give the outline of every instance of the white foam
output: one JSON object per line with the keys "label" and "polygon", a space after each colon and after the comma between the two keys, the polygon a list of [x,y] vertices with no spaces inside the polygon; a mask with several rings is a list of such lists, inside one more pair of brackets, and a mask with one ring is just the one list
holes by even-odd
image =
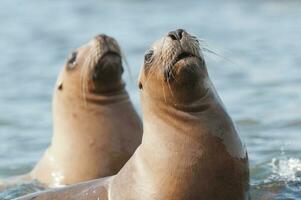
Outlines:
{"label": "white foam", "polygon": [[57,172],[52,172],[51,175],[52,176],[54,181],[53,182],[51,186],[54,187],[63,187],[66,185],[62,184],[62,183],[65,177],[64,176],[60,171],[55,171]]}
{"label": "white foam", "polygon": [[269,180],[273,180],[289,182],[293,181],[300,182],[301,180],[301,160],[296,158],[285,158],[279,159],[273,158],[271,162],[269,164],[272,168],[272,173],[273,173],[269,178]]}

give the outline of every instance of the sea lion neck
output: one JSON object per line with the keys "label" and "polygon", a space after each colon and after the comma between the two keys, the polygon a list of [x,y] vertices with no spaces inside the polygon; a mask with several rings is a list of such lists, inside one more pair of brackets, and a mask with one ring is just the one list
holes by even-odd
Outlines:
{"label": "sea lion neck", "polygon": [[[129,96],[124,86],[122,88],[113,92],[107,93],[93,93],[89,92],[84,94],[77,92],[73,91],[71,92],[65,91],[65,93],[57,93],[54,95],[52,108],[54,119],[53,117],[54,135],[54,140],[58,134],[58,136],[63,135],[67,139],[69,134],[72,137],[76,136],[80,139],[84,138],[83,137],[82,133],[89,132],[84,130],[89,128],[89,124],[77,124],[72,121],[83,121],[87,118],[94,119],[96,124],[98,119],[99,120],[103,118],[105,120],[107,115],[111,116],[115,112],[117,113],[121,106],[127,105],[130,101]],[[69,130],[68,132],[66,131],[64,135],[59,132],[64,131],[65,128]],[[76,124],[71,127],[65,127],[69,124]],[[85,136],[90,137],[89,134],[85,134]],[[96,139],[98,138],[89,138],[92,140]],[[89,139],[87,141],[87,145],[89,145]],[[97,133],[93,135],[97,137]],[[74,139],[69,141],[74,142]],[[69,140],[66,140],[68,144]],[[80,144],[84,144],[81,141]]]}
{"label": "sea lion neck", "polygon": [[[179,135],[179,140],[186,138],[185,140],[189,140],[193,139],[198,141],[201,136],[201,133],[194,131],[188,129],[194,127],[198,128],[204,125],[201,119],[205,119],[210,111],[210,106],[208,100],[202,99],[190,104],[171,104],[167,102],[159,100],[152,99],[147,96],[142,98],[143,121],[150,121],[153,123],[144,123],[144,133],[143,140],[147,140],[148,136],[162,142],[170,143],[168,138],[176,139]],[[213,97],[208,95],[208,99]]]}
{"label": "sea lion neck", "polygon": [[[236,129],[223,104],[220,98],[213,87],[211,87],[203,98],[189,105],[188,104],[178,105],[170,105],[163,101],[157,101],[147,96],[144,98],[142,94],[142,99],[143,121],[150,121],[153,123],[144,123],[143,127],[144,131],[142,143],[149,144],[148,140],[151,138],[151,140],[160,141],[160,143],[165,143],[165,145],[174,145],[175,150],[178,144],[182,144],[183,140],[188,141],[192,141],[191,144],[195,144],[195,146],[192,145],[188,148],[194,148],[199,151],[200,145],[204,142],[203,139],[209,137],[216,138],[222,142],[231,156],[238,158],[243,158],[247,155],[244,147],[242,147],[242,144],[238,139],[235,143],[235,145],[231,145],[233,139],[237,134]],[[149,146],[153,148],[156,143]],[[224,133],[220,133],[222,129]],[[175,141],[173,143],[169,141]]]}
{"label": "sea lion neck", "polygon": [[72,104],[76,107],[87,107],[95,105],[99,106],[103,106],[129,100],[129,96],[127,92],[125,87],[125,83],[121,80],[117,82],[103,84],[102,88],[98,87],[98,90],[94,89],[93,84],[88,84],[92,86],[87,89],[85,85],[81,85],[78,80],[74,85],[67,82],[71,79],[69,76],[69,80],[63,79],[61,82],[59,78],[54,94],[53,102],[60,102],[59,99],[70,102]]}
{"label": "sea lion neck", "polygon": [[84,96],[83,97],[85,102],[89,104],[95,104],[100,106],[103,105],[113,104],[124,101],[128,101],[129,100],[129,96],[125,88],[125,84],[123,83],[114,88],[110,88],[113,90],[109,90],[100,92],[93,92],[93,91],[88,93]]}
{"label": "sea lion neck", "polygon": [[[180,92],[180,94],[177,94],[178,91],[166,92],[166,94],[171,98],[166,98],[158,97],[158,95],[153,95],[153,93],[143,92],[143,90],[141,94],[142,110],[147,109],[147,112],[143,112],[147,115],[157,115],[162,117],[163,114],[167,116],[170,115],[178,115],[180,114],[186,117],[189,116],[193,117],[206,111],[209,107],[212,99],[216,99],[216,95],[214,91],[211,87],[194,92],[186,91],[186,93]],[[199,93],[197,94],[189,94],[191,93]],[[180,97],[184,95],[186,97]]]}

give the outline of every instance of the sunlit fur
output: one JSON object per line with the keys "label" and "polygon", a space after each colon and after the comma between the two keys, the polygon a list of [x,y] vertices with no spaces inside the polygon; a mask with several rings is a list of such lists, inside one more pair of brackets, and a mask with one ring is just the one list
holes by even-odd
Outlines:
{"label": "sunlit fur", "polygon": [[[101,179],[94,182],[74,186],[69,188],[42,194],[30,196],[26,199],[47,199],[64,197],[64,199],[80,198],[78,199],[127,200],[223,200],[227,199],[236,200],[243,200],[248,199],[249,181],[248,156],[233,123],[215,89],[209,77],[204,59],[200,49],[198,40],[183,30],[182,35],[173,35],[169,33],[151,47],[150,51],[146,53],[145,61],[141,69],[139,82],[141,105],[143,116],[143,135],[142,142],[130,159],[118,173],[109,179]],[[97,190],[94,194],[90,189]]]}
{"label": "sunlit fur", "polygon": [[90,41],[72,52],[61,71],[54,91],[52,111],[53,115],[53,135],[50,146],[48,147],[43,156],[27,177],[31,180],[35,179],[49,187],[57,187],[112,175],[118,172],[125,163],[132,155],[140,143],[142,135],[142,126],[141,121],[131,102],[122,79],[123,68],[120,48],[115,39],[105,35],[98,35]]}

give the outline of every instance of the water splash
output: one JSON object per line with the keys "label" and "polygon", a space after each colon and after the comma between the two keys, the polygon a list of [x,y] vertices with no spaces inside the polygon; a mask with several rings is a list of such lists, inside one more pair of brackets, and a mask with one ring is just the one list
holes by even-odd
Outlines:
{"label": "water splash", "polygon": [[273,199],[277,200],[288,199],[301,199],[301,159],[292,157],[288,157],[285,155],[284,148],[281,148],[281,152],[280,157],[274,158],[267,163],[262,164],[259,168],[263,168],[259,171],[265,171],[264,175],[255,179],[260,179],[263,181],[253,183],[251,190],[252,199]]}
{"label": "water splash", "polygon": [[281,159],[273,158],[269,165],[272,169],[272,175],[267,179],[270,181],[275,181],[294,182],[301,182],[301,160],[296,158],[283,158]]}
{"label": "water splash", "polygon": [[65,177],[64,176],[62,172],[58,171],[56,172],[52,172],[51,175],[53,178],[53,182],[51,186],[54,187],[63,187],[66,185],[62,184],[62,183]]}

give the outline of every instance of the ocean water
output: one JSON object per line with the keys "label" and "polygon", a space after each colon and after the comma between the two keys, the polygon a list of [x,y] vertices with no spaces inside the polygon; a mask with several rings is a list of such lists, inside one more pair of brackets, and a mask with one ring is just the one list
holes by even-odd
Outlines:
{"label": "ocean water", "polygon": [[[256,0],[252,1],[234,0],[224,1],[186,0],[165,1],[153,0],[115,0],[111,1],[97,0],[74,1],[70,0],[61,1],[55,0],[1,0],[0,5],[0,157],[0,177],[3,178],[28,172],[35,164],[49,144],[52,133],[51,110],[52,91],[59,71],[63,65],[69,52],[86,42],[99,33],[105,33],[116,38],[122,47],[132,73],[132,80],[127,72],[124,77],[127,83],[127,88],[136,107],[140,111],[137,86],[136,82],[144,53],[152,42],[158,39],[172,29],[182,28],[204,40],[204,44],[219,55],[204,52],[210,76],[234,121],[247,147],[249,153],[251,173],[251,191],[253,199],[301,199],[301,38],[301,2],[292,0]],[[20,186],[0,194],[0,199],[10,199],[27,191],[31,192],[39,189]]]}

